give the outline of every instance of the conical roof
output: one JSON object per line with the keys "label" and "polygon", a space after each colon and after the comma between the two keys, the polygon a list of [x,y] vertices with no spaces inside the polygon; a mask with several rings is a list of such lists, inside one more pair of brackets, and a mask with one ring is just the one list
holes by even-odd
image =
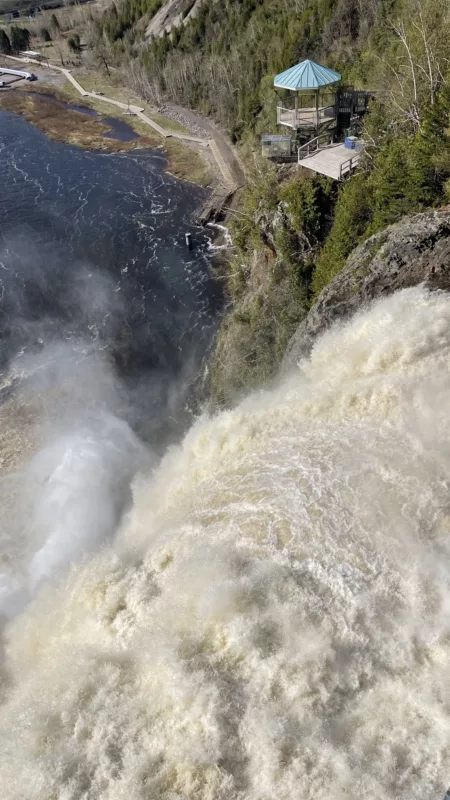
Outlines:
{"label": "conical roof", "polygon": [[274,86],[278,88],[283,88],[293,90],[309,90],[316,89],[339,82],[341,78],[341,74],[329,68],[323,66],[311,60],[307,59],[277,75],[274,80]]}

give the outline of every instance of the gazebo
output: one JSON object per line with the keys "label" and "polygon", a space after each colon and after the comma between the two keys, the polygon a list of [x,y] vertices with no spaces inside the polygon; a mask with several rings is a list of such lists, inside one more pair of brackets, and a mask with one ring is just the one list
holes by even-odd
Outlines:
{"label": "gazebo", "polygon": [[285,108],[279,105],[277,109],[277,124],[286,126],[315,136],[326,128],[333,127],[336,123],[337,114],[336,105],[336,93],[328,88],[341,81],[341,74],[334,70],[307,59],[277,75],[274,80],[274,87],[295,92],[294,109]]}

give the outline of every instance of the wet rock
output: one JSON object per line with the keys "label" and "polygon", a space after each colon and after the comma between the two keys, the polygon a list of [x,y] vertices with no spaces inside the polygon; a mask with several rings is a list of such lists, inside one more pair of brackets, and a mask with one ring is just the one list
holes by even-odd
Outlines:
{"label": "wet rock", "polygon": [[317,336],[337,321],[348,318],[377,298],[391,294],[395,291],[423,283],[431,289],[450,290],[450,207],[442,210],[418,214],[408,217],[371,237],[357,248],[350,256],[344,268],[321,293],[315,305],[301,324],[290,341],[283,360],[282,369],[286,370],[308,354]]}

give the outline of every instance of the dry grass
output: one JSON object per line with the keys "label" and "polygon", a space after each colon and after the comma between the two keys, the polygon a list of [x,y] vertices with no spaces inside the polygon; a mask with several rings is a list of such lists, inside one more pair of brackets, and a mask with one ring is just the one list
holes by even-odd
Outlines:
{"label": "dry grass", "polygon": [[[173,138],[163,139],[144,122],[135,116],[126,116],[125,120],[141,137],[137,146],[163,146],[168,160],[168,169],[171,174],[180,179],[204,186],[214,183],[214,168],[208,160],[208,152],[193,144],[182,142]],[[46,85],[39,81],[39,85],[27,87],[27,91],[51,94],[63,102],[70,102],[96,110],[103,117],[112,117],[124,119],[122,113],[113,106],[92,98],[81,97],[73,85],[69,81],[57,89],[52,85]],[[100,86],[105,86],[100,81],[94,81],[94,75],[91,81],[86,81],[84,77],[77,75],[81,85],[88,91],[92,91],[95,85],[98,92]],[[128,102],[127,90],[122,89],[113,97],[123,102]],[[165,125],[165,117],[160,117],[160,124]],[[139,101],[133,97],[130,101],[139,105]],[[77,112],[69,111],[70,115]],[[113,96],[110,91],[109,96]]]}
{"label": "dry grass", "polygon": [[62,59],[64,64],[68,68],[77,63],[77,57],[69,50],[66,39],[62,38],[56,41],[45,43],[39,43],[37,48],[42,55],[44,59],[48,59],[50,63],[52,62],[62,67]]}
{"label": "dry grass", "polygon": [[162,146],[168,160],[168,171],[177,178],[204,186],[210,185],[214,180],[214,173],[204,154],[195,146],[171,138],[163,139],[147,125],[136,117],[125,117],[126,122],[139,134],[140,138],[131,142],[123,142],[113,139],[105,139],[103,135],[111,129],[100,119],[94,119],[82,113],[67,108],[62,104],[68,101],[96,110],[102,109],[100,113],[111,118],[124,118],[121,114],[114,113],[115,109],[91,98],[81,98],[70,82],[61,87],[40,84],[0,93],[0,108],[22,115],[27,120],[55,140],[64,142],[92,150],[109,151],[128,151],[133,149]]}
{"label": "dry grass", "polygon": [[155,146],[155,138],[149,136],[130,142],[122,142],[117,140],[105,138],[104,134],[111,129],[103,122],[76,111],[67,109],[63,105],[51,98],[32,93],[9,91],[0,94],[0,108],[19,114],[54,140],[61,141],[91,150],[112,151],[126,151],[139,147],[150,147]]}
{"label": "dry grass", "polygon": [[[169,131],[188,134],[190,133],[186,127],[176,121],[170,119],[152,110],[148,110],[147,106],[145,112],[151,119],[162,127]],[[146,106],[145,102],[140,101],[136,101],[137,104],[141,104],[143,108]]]}
{"label": "dry grass", "polygon": [[[110,118],[120,119],[126,122],[141,138],[145,139],[145,146],[152,147],[159,146],[162,140],[157,133],[136,116],[126,116],[116,107],[90,97],[82,97],[73,85],[68,81],[61,85],[56,86],[52,83],[46,84],[40,80],[38,83],[27,86],[18,86],[17,90],[29,93],[46,94],[58,100],[62,103],[68,103],[82,107],[95,110],[99,115],[99,121],[105,118]],[[135,146],[144,146],[135,142]],[[73,112],[69,108],[69,114]]]}
{"label": "dry grass", "polygon": [[164,147],[168,160],[168,170],[171,174],[180,179],[192,182],[198,185],[207,186],[212,184],[214,180],[214,176],[213,171],[207,162],[205,157],[195,145],[187,143],[171,138],[164,140]]}
{"label": "dry grass", "polygon": [[[91,92],[101,92],[106,96],[124,103],[134,105],[144,109],[145,114],[162,127],[171,132],[188,133],[187,129],[180,124],[150,110],[148,105],[125,87],[115,84],[112,78],[110,84],[103,76],[96,72],[88,73],[74,72],[74,76],[85,90]],[[72,83],[66,82],[60,89],[61,99],[82,104],[94,109],[103,117],[117,117],[121,114],[113,105],[109,105],[100,99],[82,97]],[[139,133],[144,135],[149,132],[149,126],[136,117],[131,116],[126,118],[131,127]],[[46,84],[41,82],[36,90],[41,92],[41,87]],[[46,91],[50,91],[50,85],[46,87]]]}

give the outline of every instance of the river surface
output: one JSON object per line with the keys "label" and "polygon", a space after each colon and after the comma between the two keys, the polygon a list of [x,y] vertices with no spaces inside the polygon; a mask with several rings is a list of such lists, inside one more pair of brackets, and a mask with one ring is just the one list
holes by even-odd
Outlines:
{"label": "river surface", "polygon": [[[71,351],[88,358],[101,352],[109,357],[122,382],[133,394],[133,423],[148,437],[154,435],[163,440],[169,426],[177,428],[183,414],[183,404],[214,333],[221,294],[209,275],[208,239],[200,229],[193,229],[189,218],[206,196],[206,190],[177,180],[164,173],[165,159],[159,150],[117,154],[89,152],[53,141],[18,116],[0,110],[0,303],[1,369],[24,377],[22,366],[29,357],[65,343]],[[181,375],[184,382],[183,402],[168,412],[168,396]],[[194,244],[192,252],[185,245],[185,233],[191,232]],[[156,428],[149,421],[159,419]]]}
{"label": "river surface", "polygon": [[[310,358],[271,389],[253,393],[235,408],[198,419],[178,445],[171,447],[153,470],[143,469],[132,483],[132,500],[113,536],[118,493],[129,475],[133,441],[116,421],[98,426],[89,434],[79,428],[43,448],[19,486],[7,557],[0,564],[0,607],[10,618],[1,637],[5,656],[0,659],[0,780],[3,800],[328,800],[441,800],[449,783],[450,745],[450,444],[450,298],[418,287],[388,297],[318,339]],[[21,536],[26,543],[21,555],[16,548]]]}

